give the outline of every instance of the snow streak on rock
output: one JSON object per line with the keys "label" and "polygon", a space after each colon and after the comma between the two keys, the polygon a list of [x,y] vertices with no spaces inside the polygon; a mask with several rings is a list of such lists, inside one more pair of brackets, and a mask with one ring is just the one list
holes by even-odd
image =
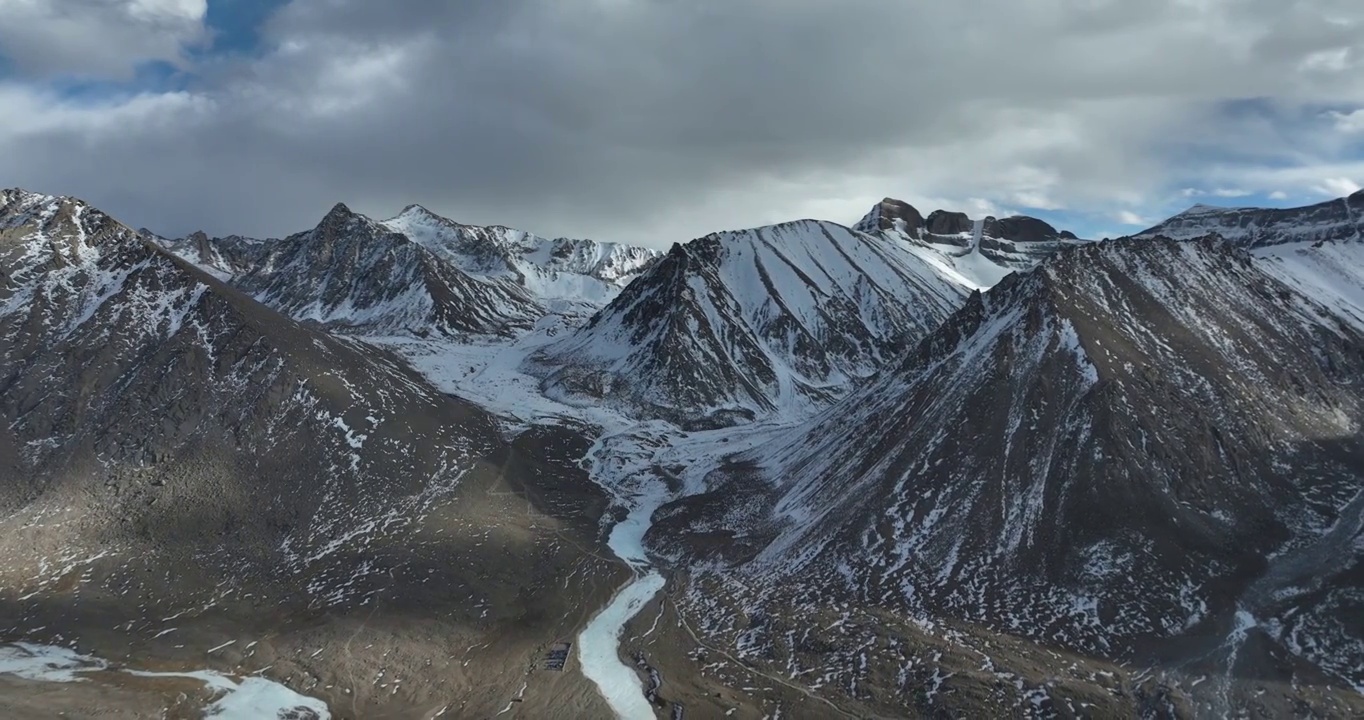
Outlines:
{"label": "snow streak on rock", "polygon": [[881,239],[830,223],[803,221],[746,231],[718,234],[673,247],[665,259],[631,285],[577,333],[537,353],[530,368],[546,377],[546,389],[552,395],[581,402],[603,402],[692,425],[723,425],[771,414],[794,416],[835,399],[928,332],[961,303],[966,291],[931,265]]}

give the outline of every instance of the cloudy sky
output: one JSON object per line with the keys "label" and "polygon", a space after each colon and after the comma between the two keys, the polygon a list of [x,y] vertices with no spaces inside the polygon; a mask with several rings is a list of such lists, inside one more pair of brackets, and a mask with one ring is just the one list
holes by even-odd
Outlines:
{"label": "cloudy sky", "polygon": [[973,213],[1028,212],[1093,236],[1123,234],[1194,203],[1298,205],[1350,193],[1364,180],[1364,1],[1337,0],[608,0],[0,0],[0,184],[85,198],[131,224],[175,236],[194,230],[274,236],[309,228],[336,202],[385,218],[413,201],[464,222],[506,224],[545,234],[583,236],[663,246],[714,231],[809,216],[851,222],[883,196]]}

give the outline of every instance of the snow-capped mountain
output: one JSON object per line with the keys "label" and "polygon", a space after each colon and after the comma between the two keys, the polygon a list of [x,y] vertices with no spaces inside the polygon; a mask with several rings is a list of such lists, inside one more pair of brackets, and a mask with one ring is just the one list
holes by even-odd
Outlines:
{"label": "snow-capped mountain", "polygon": [[1254,248],[1291,243],[1304,243],[1364,241],[1364,189],[1349,196],[1309,206],[1283,209],[1273,208],[1228,208],[1199,204],[1153,227],[1139,233],[1135,237],[1167,237],[1175,239],[1192,239],[1216,233],[1238,247]]}
{"label": "snow-capped mountain", "polygon": [[974,289],[982,289],[993,286],[1011,272],[1030,269],[1059,250],[1082,242],[1073,233],[1058,230],[1042,220],[1027,216],[1013,216],[1000,219],[992,216],[972,221],[965,213],[937,210],[924,217],[912,204],[886,197],[854,226],[858,231],[879,234],[901,242],[907,251],[917,254],[929,262],[946,265],[958,278],[958,282]]}
{"label": "snow-capped mountain", "polygon": [[745,231],[715,234],[677,246],[576,333],[541,350],[531,359],[530,368],[545,377],[545,388],[554,396],[614,404],[692,424],[726,424],[771,413],[814,407],[838,396],[930,331],[962,302],[967,291],[940,268],[898,248],[893,243],[828,222],[800,221]]}
{"label": "snow-capped mountain", "polygon": [[660,259],[663,253],[649,248],[588,240],[562,238],[548,239],[502,226],[476,226],[461,224],[435,214],[414,204],[394,218],[384,221],[383,225],[408,237],[471,275],[495,278],[509,278],[528,290],[532,296],[557,312],[585,311],[589,314],[609,302],[629,282]]}
{"label": "snow-capped mountain", "polygon": [[388,221],[377,222],[338,204],[315,229],[278,240],[259,240],[235,236],[211,239],[200,233],[166,244],[172,251],[293,318],[333,330],[362,335],[480,335],[509,337],[522,333],[548,312],[585,317],[609,301],[629,280],[658,260],[659,252],[643,248],[584,240],[546,239],[504,227],[483,227],[458,224],[414,205]]}
{"label": "snow-capped mountain", "polygon": [[[1269,276],[1251,257],[1215,240],[1117,240],[1070,249],[972,299],[900,363],[793,434],[730,459],[712,478],[706,494],[661,510],[650,538],[656,550],[681,562],[710,566],[727,579],[704,588],[729,587],[799,605],[830,597],[857,607],[891,608],[927,623],[963,621],[1097,656],[1208,675],[1224,676],[1238,687],[1233,699],[1203,698],[1213,714],[1230,715],[1265,701],[1245,678],[1301,679],[1364,688],[1364,628],[1360,627],[1364,444],[1364,334],[1316,302]],[[752,659],[794,657],[798,650],[780,638],[802,622],[778,624],[768,615],[760,636],[739,634]]]}
{"label": "snow-capped mountain", "polygon": [[504,279],[474,277],[403,234],[338,204],[311,230],[278,240],[208,239],[198,234],[172,245],[171,249],[190,261],[200,263],[249,295],[297,320],[348,333],[386,335],[439,333],[510,336],[531,326],[544,313],[536,300],[524,287]]}

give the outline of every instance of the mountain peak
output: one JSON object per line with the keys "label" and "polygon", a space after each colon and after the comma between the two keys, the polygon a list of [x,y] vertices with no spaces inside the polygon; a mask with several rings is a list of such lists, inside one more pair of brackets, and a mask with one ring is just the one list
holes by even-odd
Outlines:
{"label": "mountain peak", "polygon": [[412,203],[403,208],[402,211],[393,219],[407,219],[416,218],[445,220],[447,219],[437,214],[420,204]]}
{"label": "mountain peak", "polygon": [[341,202],[338,202],[332,207],[323,219],[349,217],[355,215],[347,205]]}
{"label": "mountain peak", "polygon": [[373,222],[366,217],[351,210],[346,204],[337,202],[322,219],[314,230],[315,233],[321,232],[323,237],[332,237],[357,221],[367,225],[373,225]]}
{"label": "mountain peak", "polygon": [[1196,215],[1216,213],[1235,209],[1230,207],[1217,206],[1204,203],[1197,203],[1180,213],[1180,215]]}
{"label": "mountain peak", "polygon": [[872,232],[898,230],[912,235],[924,226],[924,216],[911,205],[895,198],[885,197],[876,205],[853,228],[861,232]]}

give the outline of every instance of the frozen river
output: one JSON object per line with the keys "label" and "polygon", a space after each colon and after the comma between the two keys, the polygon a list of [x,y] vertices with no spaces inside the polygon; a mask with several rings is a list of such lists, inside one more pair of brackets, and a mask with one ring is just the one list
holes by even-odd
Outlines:
{"label": "frozen river", "polygon": [[655,597],[665,584],[665,578],[650,566],[643,545],[643,538],[650,525],[653,512],[665,502],[662,488],[657,488],[658,492],[637,496],[630,501],[634,504],[627,516],[612,529],[608,543],[613,552],[631,568],[635,575],[592,620],[579,636],[579,655],[584,675],[594,682],[617,716],[625,720],[650,720],[656,716],[644,693],[642,682],[635,668],[621,661],[619,650],[620,638],[625,624],[637,615],[647,603]]}

